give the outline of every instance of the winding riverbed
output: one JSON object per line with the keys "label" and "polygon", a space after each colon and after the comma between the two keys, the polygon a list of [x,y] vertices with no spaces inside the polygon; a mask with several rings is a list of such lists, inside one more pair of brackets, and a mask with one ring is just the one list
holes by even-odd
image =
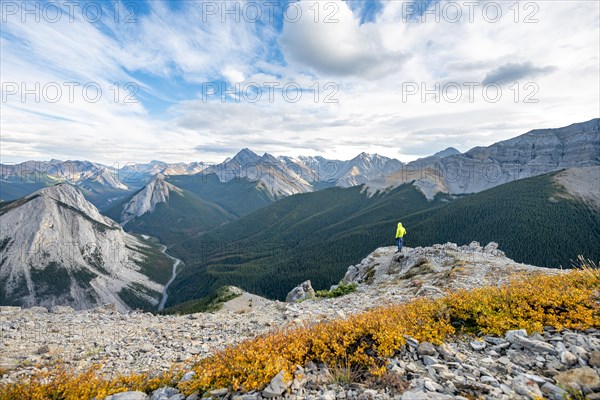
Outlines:
{"label": "winding riverbed", "polygon": [[167,246],[161,244],[162,248],[160,251],[168,257],[173,260],[172,275],[169,281],[165,284],[161,301],[158,308],[158,311],[162,311],[168,299],[168,294],[167,292],[170,285],[175,279],[177,275],[177,268],[182,261],[166,253]]}

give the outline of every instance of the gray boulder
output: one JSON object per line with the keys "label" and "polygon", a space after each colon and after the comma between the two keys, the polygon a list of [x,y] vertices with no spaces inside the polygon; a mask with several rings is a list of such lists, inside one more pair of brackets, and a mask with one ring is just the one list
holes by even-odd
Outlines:
{"label": "gray boulder", "polygon": [[105,400],[147,400],[149,396],[142,392],[138,391],[131,391],[129,392],[123,392],[112,395],[105,398]]}
{"label": "gray boulder", "polygon": [[583,367],[560,372],[553,378],[563,386],[575,391],[582,391],[585,393],[589,393],[597,391],[600,391],[600,376],[593,368],[587,367]]}
{"label": "gray boulder", "polygon": [[286,297],[286,302],[291,303],[315,298],[315,292],[311,285],[311,281],[307,280],[293,289],[293,290],[288,293]]}
{"label": "gray boulder", "polygon": [[273,398],[281,396],[285,392],[292,382],[287,382],[285,379],[285,372],[282,370],[274,377],[266,388],[262,391],[262,396],[268,398]]}

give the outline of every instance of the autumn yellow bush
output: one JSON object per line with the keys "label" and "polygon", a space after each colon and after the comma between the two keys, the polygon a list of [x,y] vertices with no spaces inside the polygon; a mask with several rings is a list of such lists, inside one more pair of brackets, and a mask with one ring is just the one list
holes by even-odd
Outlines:
{"label": "autumn yellow bush", "polygon": [[[584,268],[557,275],[524,274],[515,276],[504,286],[452,292],[439,299],[418,298],[406,303],[378,308],[341,320],[282,330],[255,338],[224,350],[199,362],[194,369],[196,376],[190,381],[178,385],[185,394],[224,387],[234,390],[247,390],[262,389],[279,371],[284,370],[290,379],[296,367],[313,360],[332,366],[342,365],[356,372],[380,377],[385,371],[386,359],[392,356],[405,345],[405,335],[411,336],[420,341],[439,343],[456,333],[489,334],[502,334],[508,329],[525,328],[530,332],[539,331],[546,325],[558,328],[585,329],[591,327],[600,327],[600,269]],[[175,384],[182,371],[175,368],[170,372],[154,378],[143,375],[135,375],[108,380],[100,378],[95,368],[81,375],[72,375],[64,369],[38,375],[14,385],[0,385],[0,399],[44,398],[61,399],[82,399],[102,396],[125,390],[140,390],[148,392],[164,384]]]}
{"label": "autumn yellow bush", "polygon": [[59,364],[50,370],[38,373],[16,384],[0,384],[0,399],[5,400],[29,399],[34,400],[58,399],[65,400],[79,400],[97,398],[102,399],[111,394],[131,390],[138,390],[149,392],[166,385],[175,385],[178,381],[182,374],[174,368],[167,372],[151,377],[145,374],[139,374],[123,375],[112,378],[103,377],[99,372],[101,366],[97,365],[80,374],[74,374],[63,364]]}

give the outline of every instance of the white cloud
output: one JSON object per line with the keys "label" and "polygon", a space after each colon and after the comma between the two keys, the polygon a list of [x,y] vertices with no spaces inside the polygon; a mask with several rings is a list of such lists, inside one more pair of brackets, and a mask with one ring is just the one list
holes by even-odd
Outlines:
{"label": "white cloud", "polygon": [[[100,102],[21,102],[17,95],[2,104],[2,161],[59,158],[86,158],[104,162],[161,159],[168,161],[220,161],[224,156],[214,146],[250,147],[279,154],[323,154],[329,157],[348,158],[361,151],[377,152],[407,160],[453,146],[463,151],[475,145],[486,145],[537,128],[563,126],[597,117],[600,106],[600,35],[600,2],[538,2],[537,23],[523,24],[525,2],[520,2],[521,22],[515,23],[510,8],[515,2],[502,2],[504,18],[495,24],[484,20],[479,10],[472,24],[465,16],[461,22],[402,22],[402,2],[385,2],[375,22],[361,25],[344,2],[339,3],[338,24],[314,24],[311,9],[304,13],[305,18],[294,24],[286,22],[278,41],[274,29],[253,24],[224,24],[214,18],[203,24],[197,2],[181,2],[182,9],[173,10],[157,0],[146,15],[140,15],[138,24],[108,24],[109,34],[81,20],[60,24],[3,24],[2,45],[2,82],[23,82],[30,87],[37,82],[98,82],[104,94]],[[164,91],[162,83],[179,80],[185,85],[218,78],[244,83],[295,82],[305,89],[319,85],[321,98],[315,103],[312,91],[303,91],[301,102],[286,102],[278,91],[273,102],[263,100],[259,102],[222,103],[216,98],[207,103],[192,97],[177,102],[159,118],[141,103],[125,104],[111,100],[113,82],[135,81],[155,96],[171,101],[179,97]],[[469,101],[466,82],[481,82],[508,65],[526,66],[512,78],[521,81],[512,91],[510,82],[503,86],[502,96],[496,104],[486,101],[480,88],[475,89],[473,101]],[[422,102],[420,90],[454,82],[463,88],[463,99],[453,104],[447,95],[436,102],[430,94]],[[333,82],[339,90],[334,97],[339,103],[323,103],[326,83]],[[269,43],[280,43],[284,62],[273,61]],[[418,85],[419,92],[403,100],[402,92],[409,83]],[[537,85],[536,103],[523,102],[534,90],[524,88],[529,81]],[[136,72],[142,72],[154,78],[139,82]]]}
{"label": "white cloud", "polygon": [[409,56],[405,53],[386,47],[381,36],[381,32],[376,25],[371,23],[361,24],[358,16],[354,15],[347,2],[343,1],[311,1],[294,3],[296,8],[301,10],[298,21],[289,17],[284,25],[284,29],[279,41],[285,54],[290,60],[313,69],[318,72],[326,75],[341,76],[356,76],[366,78],[380,78],[397,70],[406,60]]}

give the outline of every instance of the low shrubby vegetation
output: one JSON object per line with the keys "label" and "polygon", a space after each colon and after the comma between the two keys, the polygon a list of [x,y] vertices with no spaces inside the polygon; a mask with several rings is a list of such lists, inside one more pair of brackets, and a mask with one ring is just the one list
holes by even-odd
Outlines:
{"label": "low shrubby vegetation", "polygon": [[347,284],[341,283],[333,289],[316,291],[316,296],[322,298],[332,298],[339,297],[355,292],[357,288],[357,284],[355,283]]}
{"label": "low shrubby vegetation", "polygon": [[102,366],[96,366],[80,374],[73,374],[66,366],[61,364],[49,371],[43,371],[16,385],[0,385],[0,400],[21,400],[25,399],[38,400],[46,399],[61,400],[80,400],[96,398],[101,399],[108,395],[129,390],[138,390],[150,392],[166,385],[175,385],[181,374],[174,369],[166,373],[151,377],[144,374],[135,374],[110,378],[98,373]]}
{"label": "low shrubby vegetation", "polygon": [[[194,368],[196,375],[192,380],[178,385],[184,393],[226,387],[234,391],[261,389],[282,369],[290,378],[294,370],[310,361],[318,361],[334,367],[342,365],[356,376],[366,380],[384,376],[387,360],[405,345],[407,335],[422,341],[428,341],[437,344],[456,334],[502,334],[508,330],[524,328],[529,332],[540,332],[544,326],[552,326],[558,329],[585,329],[600,326],[600,270],[588,267],[557,275],[520,275],[513,278],[510,283],[501,287],[491,287],[453,292],[439,299],[418,298],[406,303],[382,307],[341,320],[287,329],[261,336],[226,349],[208,358],[199,361]],[[20,399],[24,398],[81,399],[127,390],[149,391],[164,384],[175,384],[183,371],[173,369],[170,373],[155,377],[140,375],[103,380],[95,369],[76,376],[63,369],[38,375],[13,385],[0,386],[0,399]]]}

